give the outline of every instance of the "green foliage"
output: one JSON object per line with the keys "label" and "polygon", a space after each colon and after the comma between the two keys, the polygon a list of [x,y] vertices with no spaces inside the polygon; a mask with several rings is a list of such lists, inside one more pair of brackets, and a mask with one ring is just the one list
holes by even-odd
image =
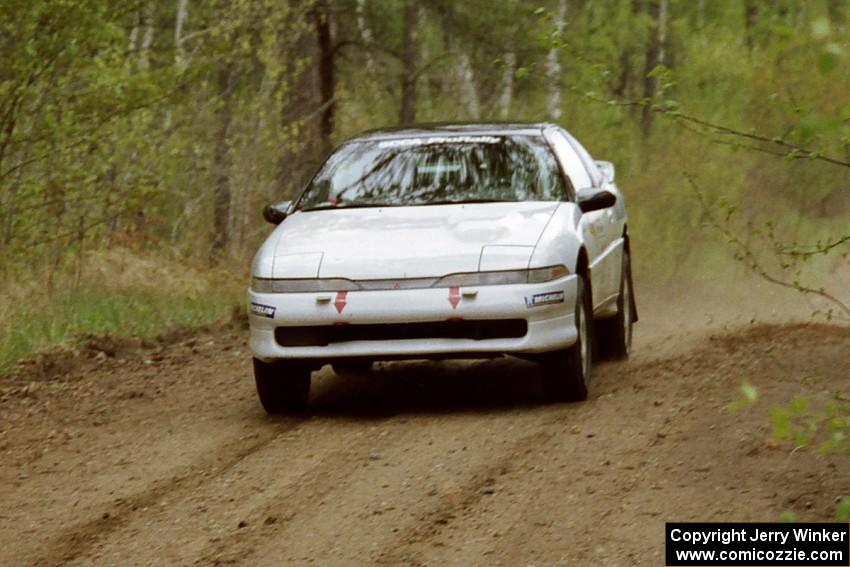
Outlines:
{"label": "green foliage", "polygon": [[836,393],[834,398],[818,409],[813,409],[807,397],[797,396],[785,405],[776,407],[771,410],[771,418],[773,437],[778,440],[788,440],[801,447],[815,446],[818,451],[826,453],[844,453],[850,456],[850,403]]}
{"label": "green foliage", "polygon": [[758,392],[757,388],[747,381],[743,381],[740,387],[741,397],[728,405],[726,409],[731,412],[740,411],[753,405],[758,400]]}
{"label": "green foliage", "polygon": [[785,510],[781,513],[779,517],[778,521],[784,523],[793,523],[797,521],[796,516],[790,511]]}
{"label": "green foliage", "polygon": [[850,498],[844,496],[839,502],[836,511],[836,520],[844,522],[850,522]]}
{"label": "green foliage", "polygon": [[[797,447],[814,447],[819,453],[838,453],[850,457],[850,404],[846,398],[836,394],[833,398],[816,409],[807,397],[800,395],[795,397],[786,404],[772,408],[770,414],[773,438],[778,441],[789,441]],[[850,521],[850,498],[842,497],[836,508],[836,518],[840,521]],[[790,517],[793,522],[793,514],[786,512]]]}
{"label": "green foliage", "polygon": [[788,240],[777,235],[777,224],[772,220],[766,220],[760,226],[751,221],[742,221],[740,207],[721,196],[715,202],[709,202],[692,177],[688,176],[687,180],[693,191],[702,210],[705,224],[712,227],[722,236],[732,253],[733,258],[764,279],[774,284],[825,300],[826,306],[815,310],[814,314],[823,316],[830,321],[836,313],[845,319],[850,317],[850,303],[829,292],[812,277],[827,271],[825,262],[837,256],[845,260],[850,242],[850,234],[824,239],[819,238],[813,243],[801,244],[795,240]]}

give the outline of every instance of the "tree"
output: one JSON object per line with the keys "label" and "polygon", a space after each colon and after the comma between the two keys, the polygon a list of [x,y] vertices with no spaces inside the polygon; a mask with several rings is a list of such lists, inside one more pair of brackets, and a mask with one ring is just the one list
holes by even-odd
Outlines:
{"label": "tree", "polygon": [[416,87],[418,71],[417,66],[417,24],[419,8],[417,3],[413,0],[405,0],[403,11],[403,20],[401,66],[400,80],[401,84],[401,102],[399,120],[400,125],[409,125],[414,123],[416,118]]}
{"label": "tree", "polygon": [[217,259],[228,245],[230,240],[230,212],[231,208],[230,167],[231,163],[229,141],[233,113],[232,106],[234,90],[235,71],[233,63],[225,62],[220,65],[217,75],[217,92],[220,105],[218,111],[218,126],[214,154],[216,171],[214,188],[213,211],[213,234],[211,250],[213,260]]}
{"label": "tree", "polygon": [[331,23],[332,13],[328,7],[327,0],[318,0],[313,9],[318,47],[318,69],[320,89],[320,100],[321,108],[320,131],[321,146],[323,153],[329,152],[332,146],[331,140],[334,130],[334,116],[336,104],[335,95],[335,48],[331,30]]}
{"label": "tree", "polygon": [[557,10],[554,17],[554,32],[555,38],[547,56],[548,93],[547,104],[547,114],[550,119],[556,121],[561,117],[561,102],[562,80],[561,67],[559,59],[559,53],[561,45],[561,37],[564,32],[568,7],[567,0],[559,0]]}
{"label": "tree", "polygon": [[[647,13],[652,21],[649,31],[646,47],[643,84],[643,97],[645,101],[652,101],[657,91],[657,77],[654,72],[659,66],[664,64],[665,58],[665,46],[667,39],[668,0],[647,0]],[[648,138],[651,131],[653,115],[648,105],[643,108],[641,122],[643,137]]]}

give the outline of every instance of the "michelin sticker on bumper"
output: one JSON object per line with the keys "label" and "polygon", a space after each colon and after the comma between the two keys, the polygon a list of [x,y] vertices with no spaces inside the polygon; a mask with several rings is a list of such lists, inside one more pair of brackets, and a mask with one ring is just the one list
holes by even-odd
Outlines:
{"label": "michelin sticker on bumper", "polygon": [[251,312],[255,315],[274,319],[276,308],[277,307],[257,303],[251,302],[250,306]]}
{"label": "michelin sticker on bumper", "polygon": [[526,296],[525,299],[526,306],[530,308],[544,305],[562,303],[564,302],[564,291],[556,291],[552,292],[542,293],[529,296],[531,297]]}

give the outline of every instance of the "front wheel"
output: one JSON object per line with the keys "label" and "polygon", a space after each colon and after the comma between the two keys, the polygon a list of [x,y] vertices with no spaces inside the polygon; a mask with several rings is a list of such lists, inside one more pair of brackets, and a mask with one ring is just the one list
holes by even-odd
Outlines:
{"label": "front wheel", "polygon": [[299,413],[306,409],[309,397],[311,377],[311,371],[309,366],[299,361],[281,360],[266,363],[254,357],[253,361],[254,375],[258,396],[263,407],[268,414],[274,415]]}
{"label": "front wheel", "polygon": [[564,350],[549,353],[543,363],[544,381],[547,391],[552,398],[558,401],[582,401],[587,399],[590,380],[592,351],[591,339],[592,335],[592,311],[590,295],[587,291],[583,276],[579,275],[577,281],[575,316],[575,323],[577,331],[577,339],[574,345]]}

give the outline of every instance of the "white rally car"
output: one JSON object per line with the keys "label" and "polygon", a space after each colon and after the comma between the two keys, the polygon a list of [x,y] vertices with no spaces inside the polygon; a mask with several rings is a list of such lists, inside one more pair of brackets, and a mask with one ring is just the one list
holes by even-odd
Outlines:
{"label": "white rally car", "polygon": [[553,124],[480,124],[435,126],[368,132],[341,145],[327,160],[297,200],[268,206],[263,215],[276,226],[253,260],[249,305],[254,371],[260,401],[268,413],[294,412],[306,408],[312,372],[330,362],[336,371],[367,370],[375,360],[439,358],[484,358],[507,354],[539,361],[547,388],[559,399],[586,399],[593,354],[599,352],[618,359],[628,356],[636,313],[632,290],[626,210],[609,162],[597,162],[568,132]]}

